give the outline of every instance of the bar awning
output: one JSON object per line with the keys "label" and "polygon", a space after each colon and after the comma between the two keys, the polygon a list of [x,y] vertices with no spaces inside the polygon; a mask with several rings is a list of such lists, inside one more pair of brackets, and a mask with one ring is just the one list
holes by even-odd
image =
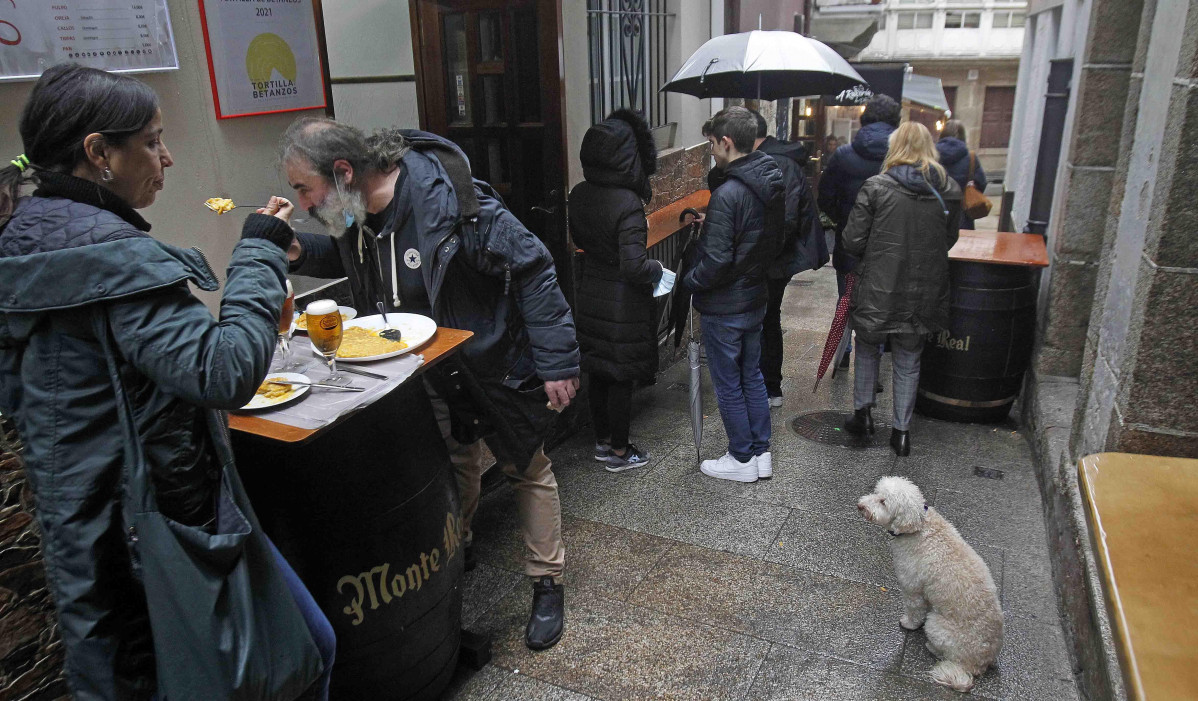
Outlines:
{"label": "bar awning", "polygon": [[942,79],[912,73],[908,73],[905,77],[902,90],[902,98],[913,103],[942,111],[949,111],[949,105],[942,86]]}

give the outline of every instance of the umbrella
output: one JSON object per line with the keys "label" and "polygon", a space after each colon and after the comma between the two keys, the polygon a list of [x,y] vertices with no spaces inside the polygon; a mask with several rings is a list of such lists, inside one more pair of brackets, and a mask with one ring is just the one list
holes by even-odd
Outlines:
{"label": "umbrella", "polygon": [[701,457],[700,449],[703,430],[703,416],[700,359],[700,344],[693,335],[693,310],[688,314],[689,337],[687,347],[687,352],[689,368],[689,399],[690,417],[696,450],[696,460]]}
{"label": "umbrella", "polygon": [[810,95],[835,94],[862,84],[868,84],[848,62],[823,43],[789,31],[755,31],[713,37],[696,51],[661,90],[687,94],[702,98],[713,97],[734,97],[769,100]]}
{"label": "umbrella", "polygon": [[837,365],[847,349],[850,333],[846,330],[849,322],[848,313],[852,295],[857,279],[856,274],[848,274],[846,282],[845,294],[839,299],[832,324],[818,369],[813,394],[817,390],[819,382],[834,359]]}
{"label": "umbrella", "polygon": [[[691,296],[683,288],[683,281],[693,258],[699,230],[701,224],[697,221],[692,221],[687,240],[678,256],[675,268],[677,274],[675,287],[672,292],[669,328],[673,330],[675,354],[680,345],[683,331],[689,317]],[[681,213],[679,218],[681,223],[688,214],[698,217],[698,212],[691,208],[687,208]]]}

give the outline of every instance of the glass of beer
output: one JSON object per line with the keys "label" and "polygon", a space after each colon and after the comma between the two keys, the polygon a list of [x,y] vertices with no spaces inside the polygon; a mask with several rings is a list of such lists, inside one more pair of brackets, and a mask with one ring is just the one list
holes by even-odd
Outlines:
{"label": "glass of beer", "polygon": [[324,381],[335,384],[344,383],[348,380],[336,370],[336,354],[342,341],[343,334],[341,317],[336,301],[328,299],[312,301],[306,308],[308,334],[312,343],[325,358],[330,367],[330,376]]}
{"label": "glass of beer", "polygon": [[281,362],[276,371],[293,371],[302,368],[304,364],[296,359],[290,344],[294,311],[295,296],[291,282],[286,280],[286,298],[281,313],[278,328],[278,341]]}

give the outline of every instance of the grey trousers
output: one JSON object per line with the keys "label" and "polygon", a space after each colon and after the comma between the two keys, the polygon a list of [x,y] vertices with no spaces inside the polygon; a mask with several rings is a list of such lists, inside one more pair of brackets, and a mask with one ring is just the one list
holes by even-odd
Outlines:
{"label": "grey trousers", "polygon": [[[923,334],[889,334],[893,371],[893,381],[894,429],[908,431],[913,412],[918,388],[921,355],[925,339]],[[881,348],[887,339],[887,334],[873,335],[857,332],[854,386],[854,409],[875,406],[875,391],[882,352]]]}

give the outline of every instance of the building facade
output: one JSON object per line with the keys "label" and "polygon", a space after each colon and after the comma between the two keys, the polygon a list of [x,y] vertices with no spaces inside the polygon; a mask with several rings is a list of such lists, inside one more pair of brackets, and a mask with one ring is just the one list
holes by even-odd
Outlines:
{"label": "building facade", "polygon": [[998,180],[1006,168],[1008,141],[1014,111],[1015,93],[1022,47],[1027,3],[1020,1],[986,0],[884,0],[872,6],[879,11],[876,34],[857,58],[863,62],[907,62],[914,73],[940,79],[953,117],[965,123],[969,146],[977,151],[979,158],[992,180]]}

